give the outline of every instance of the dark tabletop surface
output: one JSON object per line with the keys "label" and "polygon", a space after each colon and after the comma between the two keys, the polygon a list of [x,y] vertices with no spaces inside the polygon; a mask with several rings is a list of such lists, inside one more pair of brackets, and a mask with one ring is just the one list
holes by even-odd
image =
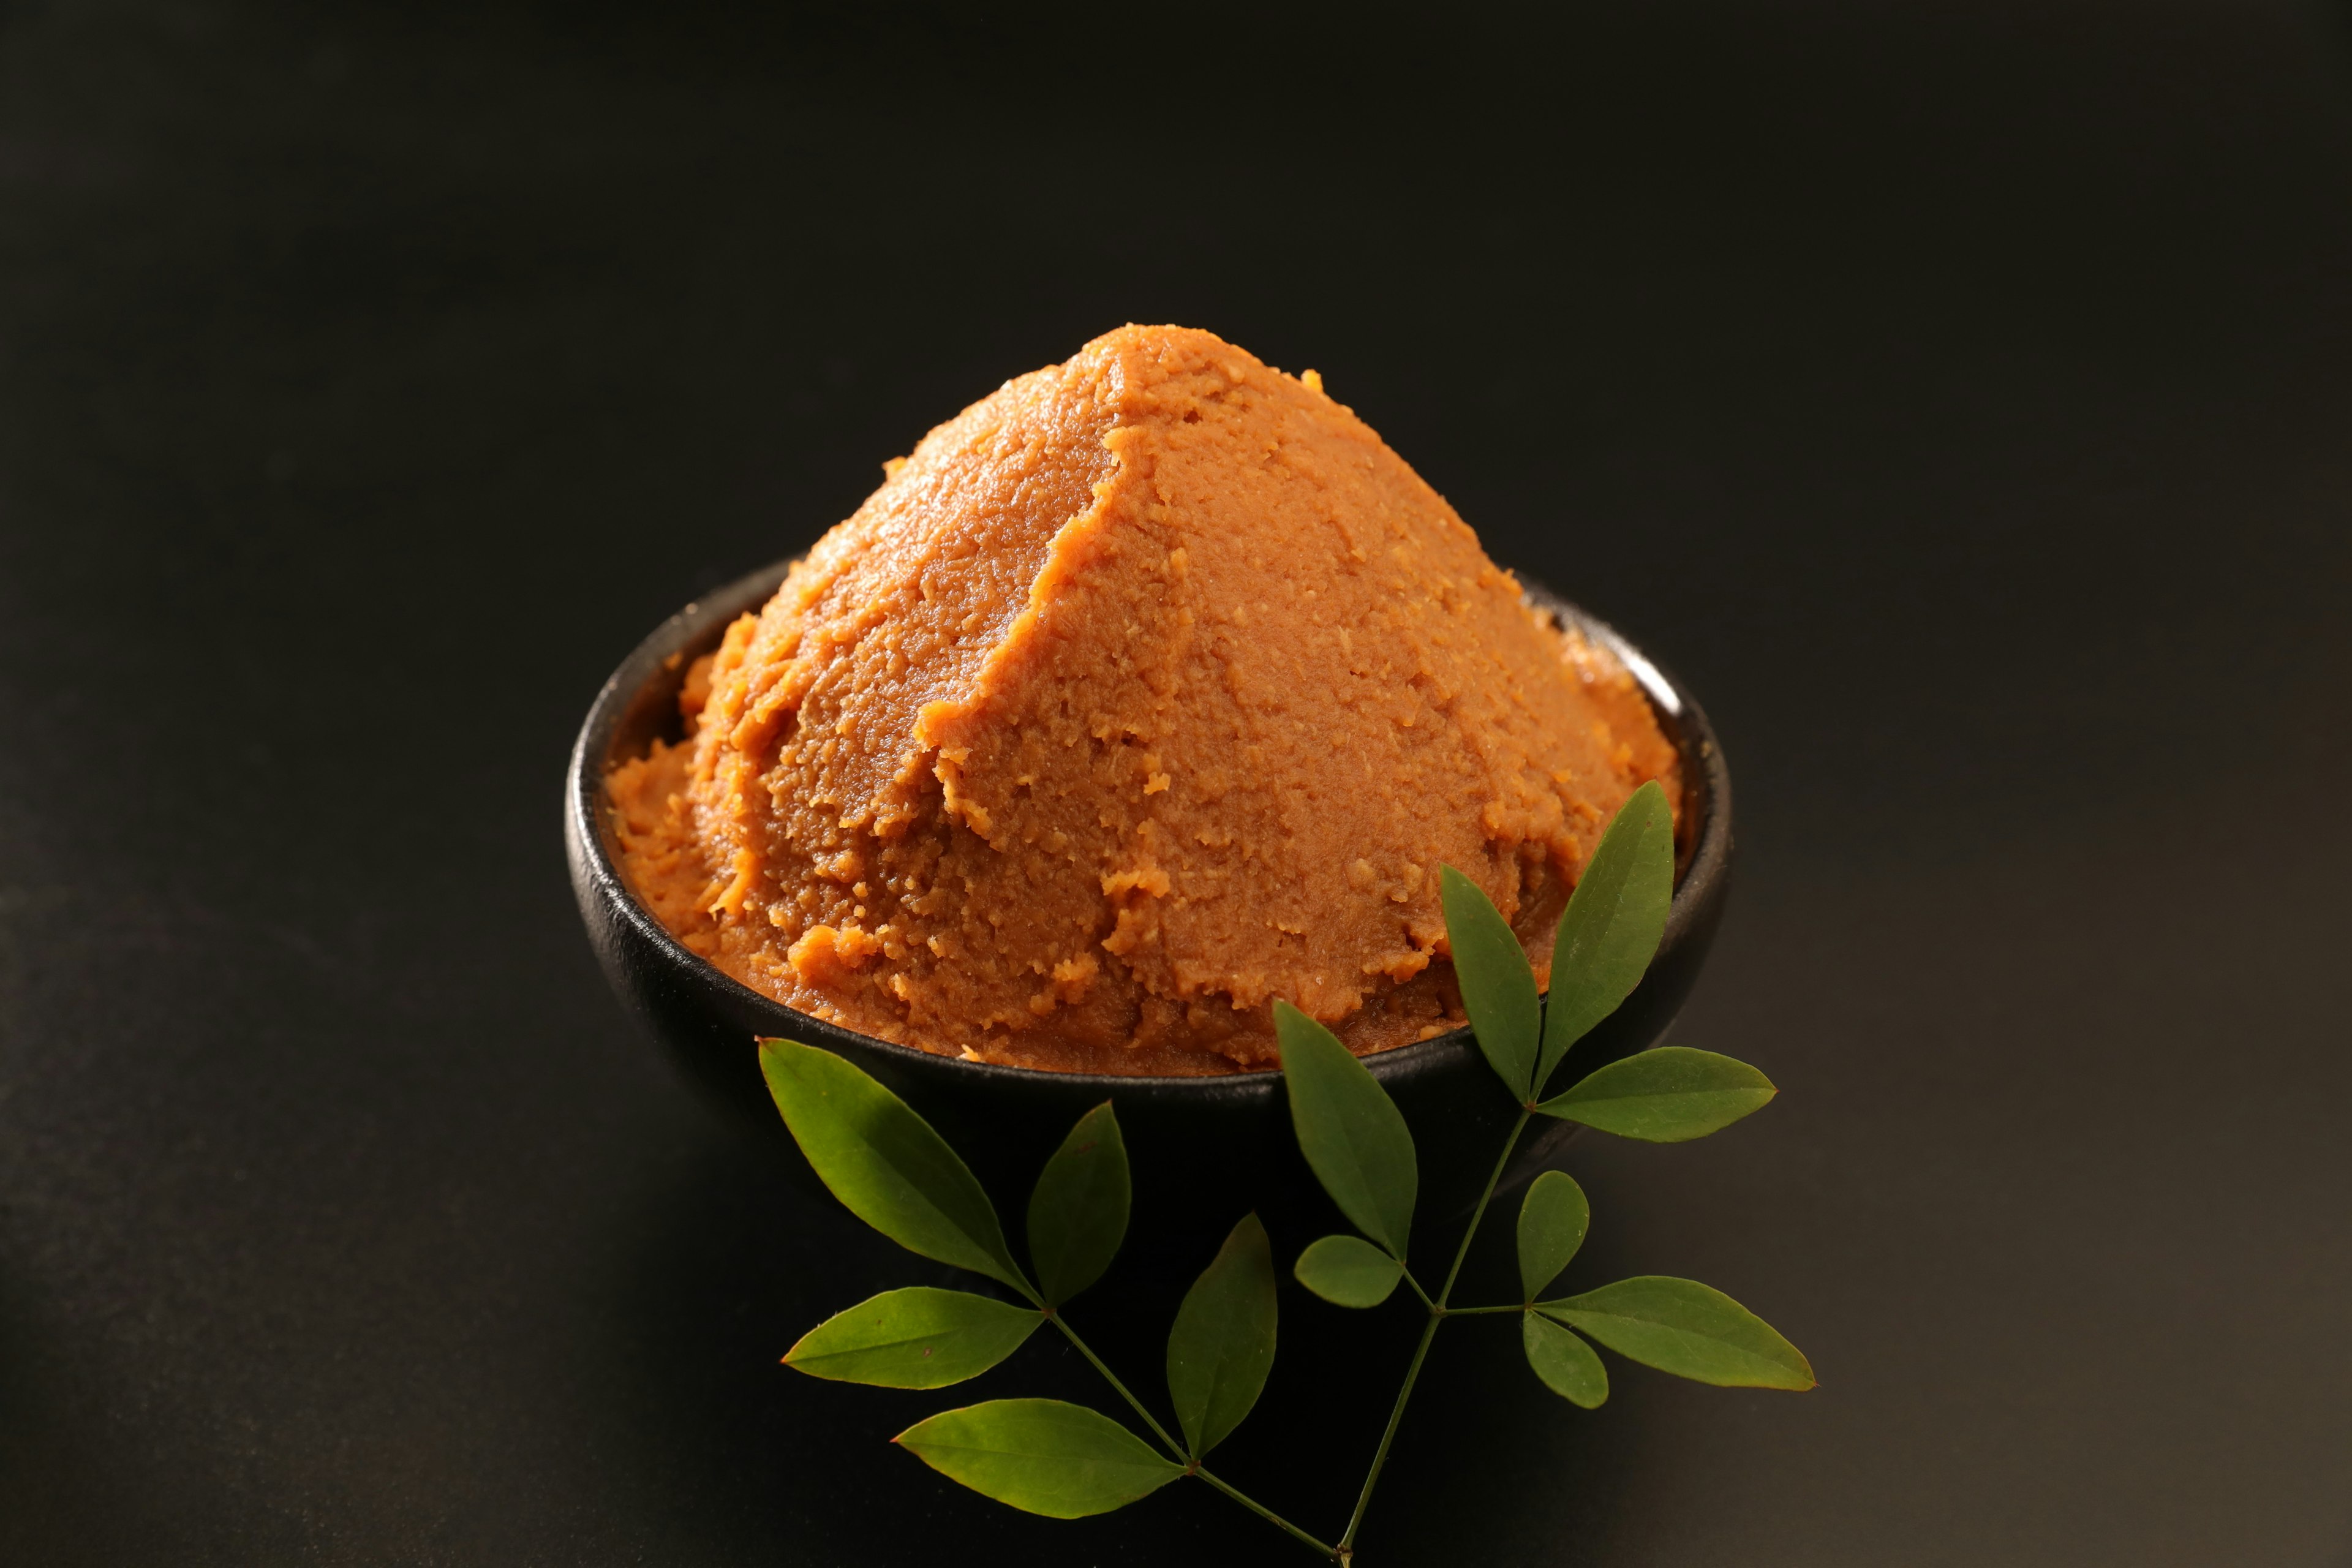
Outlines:
{"label": "dark tabletop surface", "polygon": [[[1747,6],[1065,10],[983,24],[981,7],[366,6],[25,2],[0,12],[0,1563],[1289,1563],[1307,1555],[1197,1486],[1080,1525],[1016,1516],[950,1487],[884,1440],[948,1398],[821,1385],[775,1364],[802,1329],[868,1290],[930,1276],[789,1184],[631,1031],[594,969],[563,882],[557,786],[573,726],[609,667],[697,590],[805,546],[934,421],[1122,320],[1206,325],[1286,367],[1315,366],[1515,564],[1591,606],[1668,660],[1712,710],[1739,787],[1740,882],[1712,966],[1675,1037],[1763,1065],[1785,1093],[1752,1122],[1680,1149],[1586,1139],[1565,1158],[1595,1201],[1591,1271],[1691,1273],[1732,1290],[1811,1352],[1823,1386],[1806,1397],[1700,1389],[1615,1363],[1616,1396],[1587,1415],[1538,1390],[1504,1332],[1444,1337],[1365,1536],[1367,1562],[1618,1564],[2352,1564],[2352,23],[2294,5]],[[1299,1388],[1342,1368],[1325,1310],[1290,1297],[1274,1407],[1231,1450],[1234,1476],[1324,1524],[1370,1444],[1363,1398]],[[1412,1324],[1360,1342],[1367,1380],[1391,1382]],[[988,1387],[1067,1377],[1042,1346]],[[1153,1325],[1106,1331],[1149,1374]]]}

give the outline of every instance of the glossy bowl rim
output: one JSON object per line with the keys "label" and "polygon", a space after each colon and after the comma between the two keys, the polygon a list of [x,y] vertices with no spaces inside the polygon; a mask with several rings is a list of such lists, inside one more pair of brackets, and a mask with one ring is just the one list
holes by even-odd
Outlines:
{"label": "glossy bowl rim", "polygon": [[[1238,1092],[1270,1089],[1282,1080],[1279,1068],[1198,1076],[1073,1073],[966,1059],[868,1035],[792,1008],[739,981],[686,947],[642,904],[619,871],[599,803],[613,735],[636,698],[676,653],[767,602],[798,557],[790,556],[699,595],[662,622],[619,663],[593,698],[571,750],[565,782],[567,829],[597,894],[671,963],[776,1024],[762,1037],[842,1035],[918,1072],[954,1071],[978,1088],[993,1083],[1012,1086],[1052,1079],[1057,1087],[1175,1100],[1228,1100]],[[1526,600],[1609,648],[1640,684],[1682,760],[1685,805],[1697,801],[1703,814],[1681,870],[1658,952],[1671,952],[1706,917],[1728,873],[1732,847],[1730,781],[1723,752],[1705,711],[1671,674],[1608,624],[1522,574],[1517,575]],[[1478,1055],[1471,1029],[1465,1026],[1360,1058],[1380,1079],[1412,1079]]]}

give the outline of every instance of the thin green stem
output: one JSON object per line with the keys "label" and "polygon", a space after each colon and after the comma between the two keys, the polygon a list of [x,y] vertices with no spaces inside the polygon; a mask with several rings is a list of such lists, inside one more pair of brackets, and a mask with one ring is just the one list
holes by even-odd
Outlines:
{"label": "thin green stem", "polygon": [[1524,1108],[1507,1137],[1478,1200],[1437,1298],[1429,1304],[1430,1317],[1410,1363],[1348,1526],[1334,1555],[1342,1563],[1351,1560],[1353,1545],[1435,1331],[1451,1311],[1446,1303],[1514,1147],[1531,1114]]}
{"label": "thin green stem", "polygon": [[1193,1473],[1215,1489],[1308,1546],[1328,1559],[1339,1560],[1339,1550],[1322,1541],[1274,1512],[1204,1468],[1195,1468]]}
{"label": "thin green stem", "polygon": [[1433,1310],[1410,1363],[1353,1511],[1338,1550],[1342,1554],[1351,1553],[1353,1541],[1360,1529],[1375,1486],[1386,1460],[1405,1408],[1435,1332],[1443,1320],[1442,1314]]}
{"label": "thin green stem", "polygon": [[1180,1463],[1189,1463],[1191,1457],[1186,1449],[1171,1436],[1144,1405],[1056,1312],[1047,1314],[1066,1337],[1114,1388]]}
{"label": "thin green stem", "polygon": [[1528,1123],[1531,1111],[1524,1107],[1506,1140],[1502,1150],[1479,1198],[1438,1297],[1441,1307],[1447,1301],[1495,1190],[1498,1184],[1516,1143]]}
{"label": "thin green stem", "polygon": [[1528,1310],[1526,1305],[1514,1304],[1474,1307],[1448,1307],[1444,1310],[1446,1316],[1479,1315],[1524,1312]]}
{"label": "thin green stem", "polygon": [[1185,1464],[1187,1470],[1327,1557],[1338,1559],[1338,1550],[1288,1521],[1192,1461],[1187,1450],[1169,1434],[1153,1415],[1057,1312],[1047,1314],[1063,1334],[1112,1386],[1180,1463]]}
{"label": "thin green stem", "polygon": [[1439,1310],[1438,1305],[1412,1274],[1409,1268],[1405,1268],[1402,1273],[1402,1279],[1427,1309],[1433,1311]]}

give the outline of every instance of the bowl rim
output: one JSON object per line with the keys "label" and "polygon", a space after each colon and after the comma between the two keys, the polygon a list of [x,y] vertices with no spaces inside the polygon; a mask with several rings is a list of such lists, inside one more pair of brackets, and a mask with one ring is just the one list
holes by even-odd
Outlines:
{"label": "bowl rim", "polygon": [[[762,1037],[844,1037],[913,1071],[954,1073],[978,1086],[992,1081],[1033,1089],[1047,1079],[1057,1089],[1161,1100],[1224,1099],[1242,1091],[1272,1089],[1283,1078],[1278,1068],[1188,1077],[1059,1071],[965,1059],[871,1036],[794,1009],[738,980],[683,945],[638,900],[616,865],[607,819],[599,807],[608,759],[621,722],[653,679],[679,668],[685,651],[717,638],[736,617],[763,606],[798,558],[789,556],[704,593],[663,621],[608,676],[590,705],[571,751],[565,782],[566,833],[596,894],[664,958],[729,997],[739,1008],[774,1018]],[[1524,574],[1517,574],[1525,601],[1606,647],[1639,683],[1682,761],[1685,809],[1696,808],[1700,820],[1678,865],[1678,878],[1658,952],[1667,953],[1705,918],[1727,876],[1732,847],[1730,780],[1722,748],[1703,709],[1667,670],[1608,624]],[[1418,1078],[1477,1053],[1471,1029],[1467,1026],[1359,1058],[1383,1082]]]}

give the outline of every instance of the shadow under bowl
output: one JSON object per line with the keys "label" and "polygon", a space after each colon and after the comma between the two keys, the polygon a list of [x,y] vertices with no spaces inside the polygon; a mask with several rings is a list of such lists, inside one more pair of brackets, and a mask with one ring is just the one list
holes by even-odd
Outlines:
{"label": "shadow under bowl", "polygon": [[[790,567],[786,561],[751,574],[688,605],[651,634],[609,677],[589,710],[570,758],[562,818],[571,880],[593,947],[616,995],[696,1083],[790,1153],[790,1165],[814,1184],[772,1105],[757,1061],[756,1037],[783,1037],[837,1052],[890,1088],[943,1133],[1011,1218],[1024,1212],[1029,1185],[1076,1118],[1107,1099],[1115,1102],[1134,1169],[1133,1235],[1190,1253],[1221,1237],[1244,1212],[1258,1210],[1286,1254],[1331,1226],[1336,1214],[1297,1152],[1278,1071],[1183,1079],[1056,1073],[963,1060],[862,1035],[788,1007],[730,977],[678,942],[635,897],[619,870],[602,796],[607,769],[682,732],[676,698],[690,661],[715,647],[730,622],[765,603]],[[1631,997],[1574,1047],[1570,1070],[1577,1075],[1659,1043],[1695,984],[1727,900],[1733,844],[1729,775],[1706,714],[1664,671],[1610,627],[1534,584],[1528,600],[1615,654],[1640,682],[1682,763],[1685,796],[1675,893],[1656,958]],[[1517,1110],[1464,1028],[1363,1058],[1402,1110],[1416,1141],[1423,1215],[1456,1215],[1473,1201]],[[1538,1172],[1576,1128],[1539,1119],[1506,1176],[1507,1187]]]}

